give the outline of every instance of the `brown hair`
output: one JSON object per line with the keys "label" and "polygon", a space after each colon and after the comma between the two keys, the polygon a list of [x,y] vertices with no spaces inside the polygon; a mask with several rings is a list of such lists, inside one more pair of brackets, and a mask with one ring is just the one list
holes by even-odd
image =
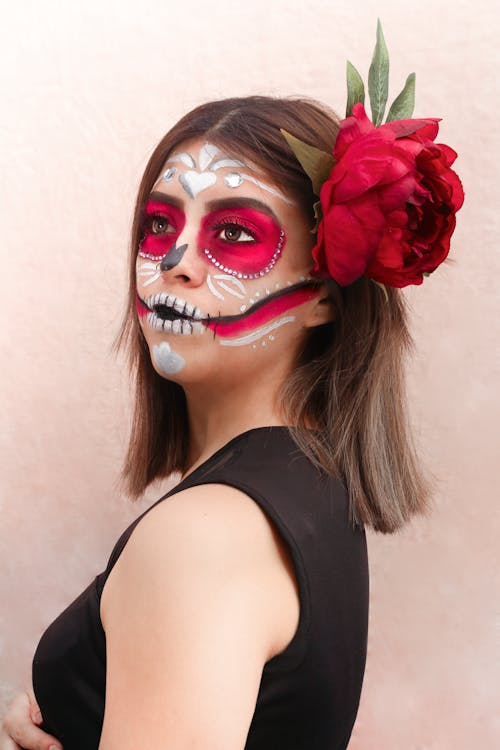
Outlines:
{"label": "brown hair", "polygon": [[[363,523],[380,532],[391,533],[404,525],[415,514],[429,512],[432,483],[422,472],[412,443],[410,427],[405,410],[404,355],[413,348],[404,297],[399,289],[387,288],[387,293],[364,276],[345,288],[332,281],[326,282],[336,308],[335,320],[312,329],[298,354],[295,366],[282,386],[279,396],[282,412],[294,440],[318,467],[341,479],[349,490],[352,523]],[[141,210],[170,152],[187,139],[204,136],[215,144],[247,157],[264,169],[271,181],[302,205],[305,220],[312,223],[315,197],[310,182],[281,133],[280,128],[325,151],[331,152],[338,130],[338,117],[321,103],[309,99],[252,96],[205,103],[188,113],[164,136],[149,159],[138,192],[133,221],[130,254],[130,283],[128,307],[116,346],[127,345],[135,380],[135,406],[128,449],[122,475],[131,496],[138,497],[153,480],[187,470],[189,432],[185,394],[181,386],[156,374],[135,311],[135,264],[140,235]],[[308,423],[317,428],[315,432],[304,429]]]}

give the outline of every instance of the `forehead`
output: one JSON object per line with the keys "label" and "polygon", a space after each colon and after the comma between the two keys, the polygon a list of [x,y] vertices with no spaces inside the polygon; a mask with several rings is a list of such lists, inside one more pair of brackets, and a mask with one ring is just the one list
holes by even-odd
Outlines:
{"label": "forehead", "polygon": [[206,138],[196,138],[179,144],[166,158],[159,176],[151,190],[172,193],[193,201],[209,199],[215,195],[235,198],[246,196],[257,198],[281,209],[296,206],[295,202],[283,191],[274,184],[271,177],[250,160],[242,156],[235,155],[230,147],[217,145]]}

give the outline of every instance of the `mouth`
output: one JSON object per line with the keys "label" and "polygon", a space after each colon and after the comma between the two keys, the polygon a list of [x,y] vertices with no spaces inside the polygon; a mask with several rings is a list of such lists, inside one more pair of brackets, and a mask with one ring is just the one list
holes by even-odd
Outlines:
{"label": "mouth", "polygon": [[173,333],[179,335],[203,334],[205,328],[200,319],[206,317],[200,308],[188,303],[184,299],[162,292],[144,299],[139,298],[148,310],[146,317],[147,321],[155,330]]}
{"label": "mouth", "polygon": [[258,301],[252,303],[248,310],[240,315],[215,316],[205,313],[198,307],[188,303],[180,297],[162,292],[144,299],[137,295],[138,310],[139,316],[145,316],[149,325],[156,330],[179,335],[201,334],[208,329],[221,338],[240,336],[258,326],[262,326],[278,316],[284,314],[292,308],[305,302],[317,295],[319,281],[314,279],[304,280],[281,289]]}

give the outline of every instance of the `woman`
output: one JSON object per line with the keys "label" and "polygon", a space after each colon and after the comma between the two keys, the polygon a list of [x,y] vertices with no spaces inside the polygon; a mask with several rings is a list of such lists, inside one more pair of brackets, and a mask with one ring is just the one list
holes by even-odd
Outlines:
{"label": "woman", "polygon": [[[338,174],[348,151],[355,166],[354,140],[375,134],[388,144],[383,129],[368,125],[360,104],[342,124],[327,108],[310,100],[249,97],[206,103],[186,115],[157,145],[140,184],[132,232],[129,306],[119,344],[128,344],[136,379],[135,415],[124,473],[131,494],[138,497],[153,480],[181,471],[181,482],[131,524],[117,542],[106,569],[43,634],[33,662],[33,692],[18,697],[4,720],[2,750],[56,746],[66,748],[226,748],[306,750],[347,747],[357,712],[365,666],[368,618],[368,576],[365,526],[390,534],[428,507],[429,489],[413,450],[404,411],[403,357],[411,342],[400,287],[420,281],[444,259],[461,197],[459,182],[449,168],[452,150],[444,151],[439,181],[442,209],[436,209],[436,162],[425,171],[423,158],[431,149],[433,121],[418,121],[411,132],[392,134],[393,151],[364,193],[361,211],[356,191],[339,203],[334,190],[350,190],[348,171]],[[308,176],[307,145],[316,147],[310,158],[334,153],[337,164],[322,182],[319,218],[317,169]],[[421,167],[411,186],[396,164],[403,145]],[[396,268],[389,255],[394,243],[414,255]],[[354,226],[359,233],[346,260],[342,243]],[[378,182],[377,209],[367,209],[374,182]],[[394,196],[405,185],[403,207]]]}

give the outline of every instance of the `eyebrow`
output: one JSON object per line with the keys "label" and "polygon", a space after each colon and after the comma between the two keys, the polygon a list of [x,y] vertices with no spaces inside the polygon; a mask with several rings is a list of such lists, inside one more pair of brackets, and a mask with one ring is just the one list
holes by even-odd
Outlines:
{"label": "eyebrow", "polygon": [[232,198],[213,200],[207,203],[207,207],[210,211],[231,208],[243,207],[252,208],[269,216],[279,225],[281,223],[275,213],[266,203],[254,198],[241,198],[235,197]]}
{"label": "eyebrow", "polygon": [[149,194],[146,202],[153,201],[157,201],[165,204],[166,205],[172,205],[180,209],[184,209],[184,202],[181,200],[173,196],[170,196],[162,192],[158,191],[154,191]]}
{"label": "eyebrow", "polygon": [[[257,199],[248,197],[236,197],[232,198],[220,199],[210,201],[205,205],[209,211],[242,207],[252,208],[265,214],[272,218],[276,224],[281,225],[280,221],[273,210],[265,203]],[[178,198],[159,191],[154,191],[149,195],[148,200],[155,200],[169,205],[173,205],[182,210],[185,205],[183,201]]]}

